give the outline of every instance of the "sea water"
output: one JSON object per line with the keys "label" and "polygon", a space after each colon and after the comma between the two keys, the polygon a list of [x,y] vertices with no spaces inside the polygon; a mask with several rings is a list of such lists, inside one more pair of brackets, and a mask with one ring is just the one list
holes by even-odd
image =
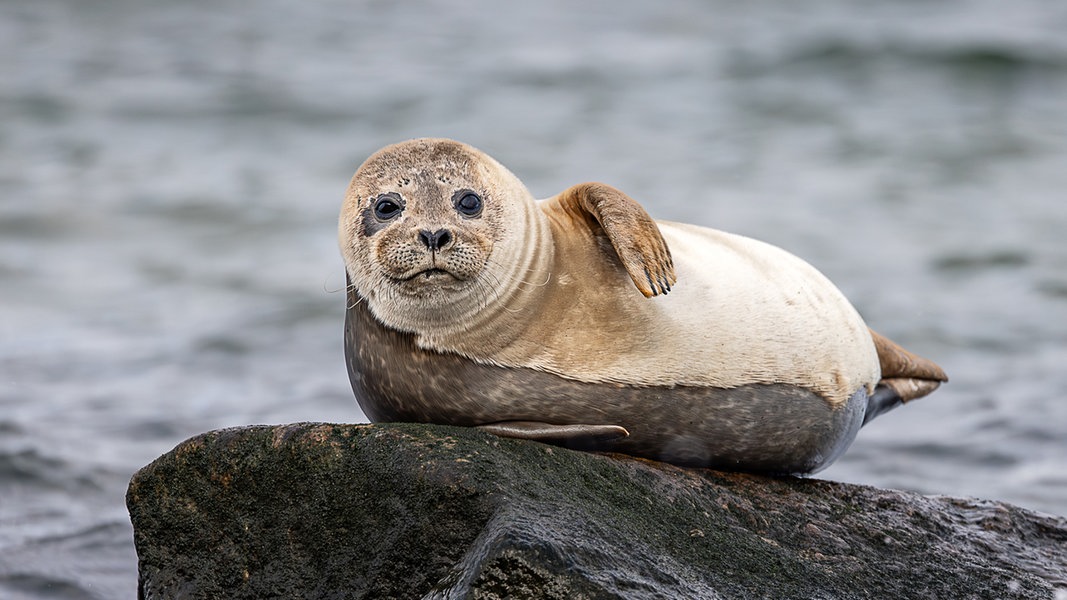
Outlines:
{"label": "sea water", "polygon": [[803,257],[834,279],[876,330],[942,365],[953,380],[933,395],[884,416],[863,430],[849,452],[819,477],[933,494],[976,496],[1067,515],[1067,82],[1067,4],[1040,1],[866,2],[593,1],[583,3],[240,1],[8,0],[0,3],[0,598],[133,598],[137,564],[123,494],[132,473],[189,436],[219,427],[299,421],[363,422],[348,383],[341,348],[344,274],[336,245],[336,217],[347,181],[364,157],[385,144],[418,136],[448,136],[481,147],[514,171],[539,198],[592,179],[626,190],[657,218],[695,223],[763,239]]}

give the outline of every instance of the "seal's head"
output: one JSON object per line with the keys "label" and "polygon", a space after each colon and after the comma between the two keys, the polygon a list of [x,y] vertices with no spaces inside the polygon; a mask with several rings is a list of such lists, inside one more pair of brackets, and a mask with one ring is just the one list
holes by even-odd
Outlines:
{"label": "seal's head", "polygon": [[533,197],[516,177],[489,156],[465,144],[445,139],[416,139],[384,148],[365,160],[349,184],[339,221],[339,242],[351,287],[381,322],[394,328],[431,336],[457,332],[485,308],[515,287],[531,264],[534,244],[528,243],[531,233],[542,236],[545,228]]}

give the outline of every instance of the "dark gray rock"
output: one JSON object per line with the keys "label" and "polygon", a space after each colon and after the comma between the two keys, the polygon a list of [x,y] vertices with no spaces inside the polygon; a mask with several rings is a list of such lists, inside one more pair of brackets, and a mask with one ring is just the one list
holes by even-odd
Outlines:
{"label": "dark gray rock", "polygon": [[299,424],[215,431],[190,439],[134,475],[127,496],[139,559],[139,598],[561,598],[1063,598],[1067,587],[1067,520],[994,502],[920,495],[810,479],[776,478],[681,468],[633,458],[580,453],[536,443],[498,438],[472,429],[410,424],[370,425]]}

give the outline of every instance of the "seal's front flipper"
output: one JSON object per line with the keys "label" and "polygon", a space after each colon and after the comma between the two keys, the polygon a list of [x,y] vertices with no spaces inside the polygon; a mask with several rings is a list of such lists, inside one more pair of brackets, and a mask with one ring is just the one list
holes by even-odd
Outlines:
{"label": "seal's front flipper", "polygon": [[673,262],[669,249],[656,223],[637,202],[616,188],[600,183],[584,183],[569,188],[554,198],[557,207],[574,219],[587,225],[595,231],[602,231],[610,241],[623,266],[638,289],[648,298],[669,292],[676,279]]}
{"label": "seal's front flipper", "polygon": [[626,437],[630,434],[624,427],[610,425],[592,425],[582,424],[558,425],[533,421],[501,421],[476,427],[499,436],[533,440],[573,448],[590,448]]}

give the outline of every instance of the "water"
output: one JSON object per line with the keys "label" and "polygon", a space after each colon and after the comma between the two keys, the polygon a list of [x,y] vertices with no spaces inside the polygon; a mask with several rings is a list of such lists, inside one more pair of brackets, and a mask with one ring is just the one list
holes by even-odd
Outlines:
{"label": "water", "polygon": [[540,198],[587,179],[607,181],[629,192],[658,217],[699,223],[773,242],[811,261],[841,286],[874,328],[945,366],[953,381],[935,394],[877,420],[823,477],[929,493],[991,498],[1067,515],[1067,210],[1067,8],[1056,2],[812,2],[796,13],[791,2],[567,2],[557,0],[503,8],[492,2],[182,2],[3,0],[0,17],[0,598],[114,598],[134,596],[136,564],[123,497],[131,473],[189,436],[214,428],[257,423],[363,420],[349,389],[341,352],[343,272],[335,244],[335,218],[347,180],[363,158],[382,145],[418,135],[449,136],[481,147],[512,168]]}

